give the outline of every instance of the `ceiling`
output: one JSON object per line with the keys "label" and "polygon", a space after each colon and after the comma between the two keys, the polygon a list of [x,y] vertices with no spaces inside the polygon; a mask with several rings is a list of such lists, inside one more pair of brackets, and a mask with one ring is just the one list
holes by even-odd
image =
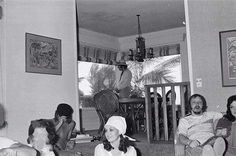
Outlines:
{"label": "ceiling", "polygon": [[122,37],[126,36],[135,35],[138,33],[138,25],[137,14],[140,14],[140,18],[141,32],[146,33],[175,28],[184,26],[183,22],[185,21],[184,6],[184,0],[77,0],[79,23],[79,27],[93,31],[106,34],[117,37]]}

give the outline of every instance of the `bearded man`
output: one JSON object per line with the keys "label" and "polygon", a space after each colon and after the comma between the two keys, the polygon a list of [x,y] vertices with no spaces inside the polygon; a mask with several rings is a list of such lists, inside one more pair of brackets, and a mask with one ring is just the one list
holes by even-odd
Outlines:
{"label": "bearded man", "polygon": [[191,109],[191,114],[187,116],[180,119],[178,127],[178,131],[179,139],[182,144],[186,145],[185,152],[187,156],[222,156],[225,150],[225,143],[224,139],[220,137],[216,137],[214,133],[214,125],[218,119],[222,117],[222,114],[217,112],[207,112],[207,104],[205,99],[202,95],[198,94],[195,94],[191,96],[189,100],[189,104]]}

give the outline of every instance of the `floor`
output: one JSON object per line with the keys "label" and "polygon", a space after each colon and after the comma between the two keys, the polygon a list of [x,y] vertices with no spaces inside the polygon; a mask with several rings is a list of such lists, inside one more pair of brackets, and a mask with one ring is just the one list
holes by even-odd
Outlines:
{"label": "floor", "polygon": [[[156,142],[151,144],[147,142],[146,135],[146,133],[140,132],[142,133],[133,134],[135,135],[131,136],[137,140],[136,145],[139,150],[140,150],[141,154],[141,156],[174,156],[174,146],[173,141],[167,141],[169,142],[163,141]],[[81,143],[77,143],[74,150],[81,152],[83,156],[93,156],[94,154],[94,150],[96,146],[97,145],[101,142],[97,141],[94,141],[94,142]],[[90,133],[88,134],[94,135],[94,132]]]}

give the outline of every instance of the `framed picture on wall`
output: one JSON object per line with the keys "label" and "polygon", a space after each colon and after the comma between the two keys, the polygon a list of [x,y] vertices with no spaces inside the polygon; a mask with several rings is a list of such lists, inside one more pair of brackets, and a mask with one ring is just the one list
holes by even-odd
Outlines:
{"label": "framed picture on wall", "polygon": [[43,74],[47,74],[62,75],[62,68],[61,47],[61,40],[59,39],[52,38],[38,35],[29,33],[25,33],[25,48],[26,72],[37,73]]}
{"label": "framed picture on wall", "polygon": [[222,80],[222,86],[225,87],[236,86],[236,30],[228,30],[230,31],[225,31],[219,32],[220,48],[221,58],[221,62]]}

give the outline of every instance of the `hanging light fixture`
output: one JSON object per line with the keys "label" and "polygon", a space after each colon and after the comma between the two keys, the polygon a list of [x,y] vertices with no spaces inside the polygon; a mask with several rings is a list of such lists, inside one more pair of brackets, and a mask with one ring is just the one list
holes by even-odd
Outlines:
{"label": "hanging light fixture", "polygon": [[129,49],[129,59],[130,61],[134,61],[134,60],[139,62],[143,62],[145,58],[153,58],[153,48],[149,48],[146,54],[145,41],[145,39],[141,36],[142,32],[141,34],[140,18],[140,15],[139,14],[137,15],[138,21],[138,37],[136,39],[136,48],[135,50],[131,49]]}

